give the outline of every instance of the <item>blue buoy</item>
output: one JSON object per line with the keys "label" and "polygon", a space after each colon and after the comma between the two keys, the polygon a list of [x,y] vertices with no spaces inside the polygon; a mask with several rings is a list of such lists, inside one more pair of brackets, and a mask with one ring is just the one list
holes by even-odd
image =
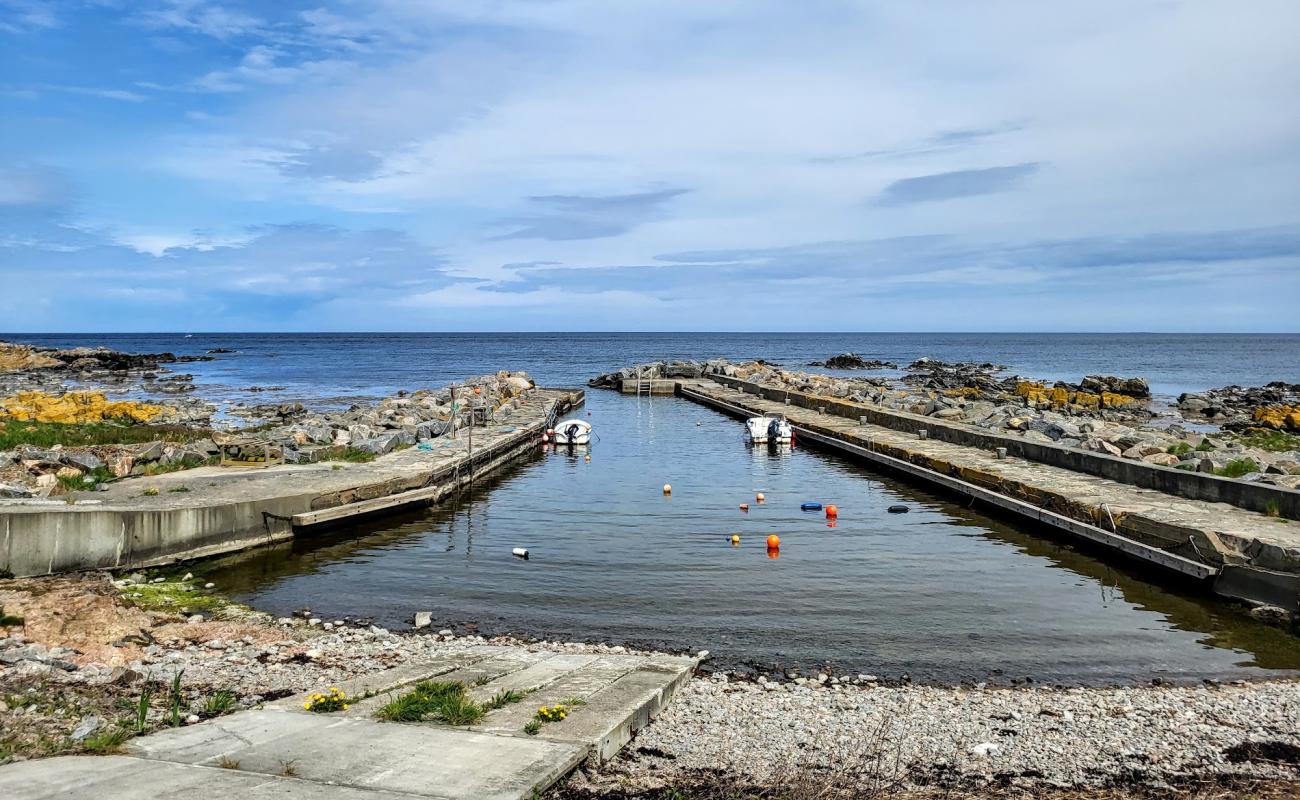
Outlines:
{"label": "blue buoy", "polygon": [[805,511],[815,511],[820,510],[824,507],[821,503],[813,502],[806,502],[801,505],[801,509]]}

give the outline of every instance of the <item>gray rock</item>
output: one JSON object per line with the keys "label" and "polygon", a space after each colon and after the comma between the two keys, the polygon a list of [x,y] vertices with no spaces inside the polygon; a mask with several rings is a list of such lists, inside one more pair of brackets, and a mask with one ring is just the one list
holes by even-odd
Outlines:
{"label": "gray rock", "polygon": [[156,461],[163,457],[164,447],[161,442],[155,442],[149,444],[136,455],[136,462]]}
{"label": "gray rock", "polygon": [[408,446],[415,444],[416,440],[415,436],[407,431],[394,431],[380,434],[360,441],[354,441],[353,446],[360,450],[378,455],[386,454],[403,445]]}
{"label": "gray rock", "polygon": [[427,611],[416,612],[414,616],[414,624],[415,628],[420,629],[425,628],[430,626],[432,621],[432,613]]}
{"label": "gray rock", "polygon": [[29,498],[34,496],[32,491],[22,485],[0,483],[0,498]]}
{"label": "gray rock", "polygon": [[445,435],[448,431],[450,426],[448,422],[441,420],[432,420],[422,423],[415,428],[415,436],[418,441],[425,441]]}
{"label": "gray rock", "polygon": [[75,452],[71,453],[62,453],[60,459],[61,463],[77,467],[88,472],[104,466],[104,462],[100,458],[89,452]]}
{"label": "gray rock", "polygon": [[102,724],[102,720],[96,715],[91,714],[83,717],[70,735],[74,741],[82,741],[99,729]]}

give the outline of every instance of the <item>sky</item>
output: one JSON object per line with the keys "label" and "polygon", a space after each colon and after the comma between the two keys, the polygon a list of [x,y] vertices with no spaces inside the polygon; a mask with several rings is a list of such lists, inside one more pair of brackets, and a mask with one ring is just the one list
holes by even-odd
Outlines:
{"label": "sky", "polygon": [[422,330],[1192,331],[1297,332],[1300,326],[1300,7],[1292,0],[1097,0],[1089,3],[787,0],[276,0],[0,0],[0,331]]}

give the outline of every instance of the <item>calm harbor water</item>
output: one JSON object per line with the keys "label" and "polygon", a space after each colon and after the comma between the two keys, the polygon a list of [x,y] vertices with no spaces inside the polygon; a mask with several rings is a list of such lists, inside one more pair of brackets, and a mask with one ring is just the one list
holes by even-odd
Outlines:
{"label": "calm harbor water", "polygon": [[[417,610],[433,610],[436,625],[476,623],[481,632],[507,632],[557,639],[596,639],[710,650],[726,664],[833,666],[839,669],[932,681],[1012,679],[1097,683],[1262,675],[1300,667],[1300,640],[1216,601],[1143,581],[1127,568],[1108,565],[1036,530],[997,520],[833,457],[811,451],[752,448],[742,440],[740,423],[676,398],[637,399],[594,390],[578,415],[591,420],[600,438],[586,463],[582,450],[545,452],[445,507],[205,564],[206,576],[239,599],[282,616],[306,605],[324,619],[364,614],[387,626],[405,626]],[[810,500],[837,503],[841,514],[835,527],[799,505]],[[770,557],[764,541],[773,532],[782,538],[778,559]],[[511,557],[512,547],[528,547],[528,562]],[[886,507],[902,503],[908,514],[887,514]],[[672,497],[661,496],[664,481],[674,486]]]}
{"label": "calm harbor water", "polygon": [[[567,639],[601,639],[710,650],[725,663],[818,666],[935,681],[970,679],[1105,682],[1267,675],[1300,669],[1300,638],[1248,620],[1239,610],[1181,588],[1142,581],[1131,566],[1105,563],[1027,525],[990,517],[852,463],[800,448],[788,451],[748,447],[739,422],[675,398],[640,399],[593,390],[579,415],[592,421],[599,438],[587,463],[580,452],[540,452],[443,507],[206,563],[197,568],[235,597],[280,615],[307,605],[324,618],[359,616],[402,627],[417,610],[433,610],[437,625],[476,623],[480,630]],[[428,386],[500,368],[525,369],[545,385],[575,385],[620,365],[662,358],[760,357],[794,366],[846,350],[903,363],[919,357],[1000,362],[1025,375],[1076,380],[1087,372],[1147,376],[1157,392],[1168,394],[1233,383],[1300,382],[1293,357],[1298,336],[664,334],[310,335],[204,334],[9,337],[60,345],[101,344],[126,350],[195,353],[222,346],[240,351],[215,361],[182,365],[207,395],[264,402],[329,397],[339,401]],[[837,503],[842,512],[835,528],[798,506],[806,500]],[[773,532],[783,539],[779,558],[770,558],[762,541]],[[253,385],[286,387],[284,391],[247,395],[239,390]],[[509,556],[518,545],[531,549],[528,562]],[[912,512],[895,516],[884,509],[901,502]],[[659,492],[665,481],[675,486],[670,499]]]}

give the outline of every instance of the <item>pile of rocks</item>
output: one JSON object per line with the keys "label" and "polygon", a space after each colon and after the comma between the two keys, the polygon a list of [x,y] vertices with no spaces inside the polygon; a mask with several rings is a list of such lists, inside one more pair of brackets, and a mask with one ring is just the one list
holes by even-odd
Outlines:
{"label": "pile of rocks", "polygon": [[1275,380],[1262,387],[1244,387],[1232,385],[1199,393],[1184,393],[1178,397],[1178,409],[1189,420],[1212,422],[1228,430],[1244,430],[1254,427],[1300,432],[1300,384],[1290,384]]}
{"label": "pile of rocks", "polygon": [[287,462],[304,462],[320,460],[348,448],[379,455],[439,437],[450,431],[453,419],[458,427],[467,426],[476,410],[485,410],[500,422],[506,420],[535,385],[526,372],[503,372],[471,377],[456,387],[454,401],[452,387],[398,393],[372,405],[354,405],[343,412],[312,412],[300,403],[252,406],[233,409],[231,413],[274,426],[257,434],[282,447]]}
{"label": "pile of rocks", "polygon": [[214,360],[212,355],[177,355],[172,353],[134,354],[103,348],[83,348],[59,349],[25,345],[0,341],[0,396],[26,391],[61,392],[70,382],[108,387],[117,387],[156,379],[168,370],[161,365]]}
{"label": "pile of rocks", "polygon": [[[624,380],[655,380],[677,378],[696,379],[712,375],[724,375],[738,378],[737,365],[732,365],[725,359],[713,359],[705,362],[690,360],[663,361],[640,365],[636,367],[626,367],[610,373],[600,375],[589,380],[588,386],[596,388],[620,389]],[[765,362],[758,361],[747,363],[762,364]]]}
{"label": "pile of rocks", "polygon": [[895,370],[899,368],[897,363],[873,359],[869,361],[852,352],[848,352],[831,357],[824,361],[815,361],[808,363],[809,367],[823,367],[831,369],[848,370],[869,370],[888,369]]}
{"label": "pile of rocks", "polygon": [[[257,428],[256,437],[267,442],[290,463],[312,462],[336,457],[351,449],[377,456],[444,435],[455,421],[458,428],[469,424],[471,415],[485,413],[498,422],[506,421],[535,384],[525,372],[501,372],[473,377],[457,385],[454,404],[452,387],[398,393],[373,404],[355,405],[343,411],[312,411],[301,403],[243,406],[230,409],[230,416],[242,418]],[[102,488],[105,480],[150,474],[160,468],[175,469],[209,464],[220,451],[208,427],[214,408],[194,397],[151,404],[106,401],[102,394],[82,392],[41,398],[49,401],[40,408],[96,408],[106,412],[95,419],[111,419],[114,408],[128,406],[154,421],[176,422],[186,443],[154,442],[146,444],[40,448],[26,445],[0,453],[0,498],[48,497],[77,478],[85,478],[84,490]],[[92,395],[99,400],[96,405],[72,401],[73,395]],[[79,422],[88,421],[74,414],[62,414],[57,421]]]}
{"label": "pile of rocks", "polygon": [[23,445],[9,451],[0,452],[0,498],[47,497],[59,490],[60,481],[77,485],[87,491],[107,488],[105,480],[145,475],[158,471],[193,467],[209,463],[218,451],[211,439],[196,439],[185,444],[159,441],[141,444],[66,448],[57,445],[49,448]]}

